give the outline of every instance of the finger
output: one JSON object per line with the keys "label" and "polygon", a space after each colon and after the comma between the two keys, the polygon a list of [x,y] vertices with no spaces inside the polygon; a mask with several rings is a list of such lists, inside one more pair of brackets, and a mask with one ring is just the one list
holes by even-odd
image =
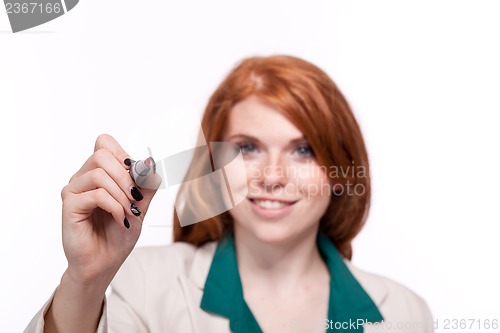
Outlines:
{"label": "finger", "polygon": [[122,227],[126,227],[126,223],[125,220],[126,216],[122,205],[113,198],[107,191],[102,188],[97,189],[70,196],[67,199],[64,203],[65,210],[71,212],[69,218],[77,223],[87,219],[94,209],[99,207],[112,215],[114,220]]}
{"label": "finger", "polygon": [[[95,152],[101,149],[105,149],[111,152],[113,155],[124,167],[129,168],[130,166],[129,161],[130,163],[130,158],[128,154],[124,150],[121,146],[111,135],[107,134],[102,134],[97,137],[94,148],[94,152]],[[128,159],[129,162],[125,161]]]}
{"label": "finger", "polygon": [[103,168],[96,168],[74,179],[74,181],[67,185],[63,190],[63,194],[70,193],[77,194],[101,188],[105,189],[113,198],[123,206],[128,215],[141,216],[142,213],[140,208],[130,201],[127,195],[107,173]]}
{"label": "finger", "polygon": [[100,168],[104,170],[121,189],[126,194],[130,201],[138,201],[142,200],[143,196],[140,190],[138,190],[129,173],[117,159],[113,156],[111,152],[106,149],[100,149],[90,156],[78,172],[74,175],[70,181],[70,183],[79,177],[94,169]]}
{"label": "finger", "polygon": [[[125,169],[129,169],[130,167],[131,160],[128,155],[123,149],[117,141],[111,136],[107,134],[102,134],[97,137],[94,148],[94,153],[102,149],[104,150],[108,150],[114,157]],[[77,177],[86,172],[90,170],[84,167],[83,166],[78,172],[73,175],[70,181],[75,177]]]}

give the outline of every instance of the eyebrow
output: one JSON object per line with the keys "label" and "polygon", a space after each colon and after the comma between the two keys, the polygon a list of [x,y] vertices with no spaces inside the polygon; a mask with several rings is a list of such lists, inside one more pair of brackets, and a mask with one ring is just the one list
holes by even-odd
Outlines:
{"label": "eyebrow", "polygon": [[[243,133],[238,133],[240,134],[234,134],[227,138],[227,140],[238,138],[240,138],[252,140],[257,142],[260,143],[260,140],[257,138],[251,135]],[[304,135],[300,137],[295,138],[291,140],[290,139],[290,144],[300,143],[305,142],[307,142],[307,140]]]}

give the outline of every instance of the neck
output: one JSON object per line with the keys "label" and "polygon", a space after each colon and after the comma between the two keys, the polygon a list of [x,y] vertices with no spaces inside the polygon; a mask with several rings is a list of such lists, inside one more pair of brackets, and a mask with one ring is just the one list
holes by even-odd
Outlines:
{"label": "neck", "polygon": [[317,280],[318,275],[328,275],[328,270],[320,255],[316,242],[317,228],[309,232],[285,241],[271,243],[260,240],[244,230],[235,228],[235,241],[237,252],[238,268],[244,289],[248,291],[258,289],[268,292],[287,293],[295,289],[306,281]]}

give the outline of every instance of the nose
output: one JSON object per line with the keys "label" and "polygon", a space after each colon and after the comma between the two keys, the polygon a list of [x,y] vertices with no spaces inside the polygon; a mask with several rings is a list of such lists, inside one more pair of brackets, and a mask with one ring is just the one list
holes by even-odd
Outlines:
{"label": "nose", "polygon": [[263,187],[272,189],[272,188],[280,186],[285,186],[287,182],[287,170],[286,163],[283,157],[277,154],[271,154],[267,159],[263,165],[261,172],[260,181]]}

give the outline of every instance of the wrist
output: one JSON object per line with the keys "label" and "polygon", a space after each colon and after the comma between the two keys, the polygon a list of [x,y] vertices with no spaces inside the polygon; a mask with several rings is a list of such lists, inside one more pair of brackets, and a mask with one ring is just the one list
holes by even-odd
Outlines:
{"label": "wrist", "polygon": [[74,280],[67,269],[61,278],[61,282],[56,291],[52,302],[45,315],[45,328],[44,332],[95,332],[100,318],[102,315],[103,307],[107,285],[104,281],[84,284]]}
{"label": "wrist", "polygon": [[95,295],[103,295],[111,282],[114,275],[108,274],[95,278],[80,278],[74,275],[68,267],[64,273],[61,278],[61,284],[67,287],[68,289],[73,291],[74,293],[88,296]]}

